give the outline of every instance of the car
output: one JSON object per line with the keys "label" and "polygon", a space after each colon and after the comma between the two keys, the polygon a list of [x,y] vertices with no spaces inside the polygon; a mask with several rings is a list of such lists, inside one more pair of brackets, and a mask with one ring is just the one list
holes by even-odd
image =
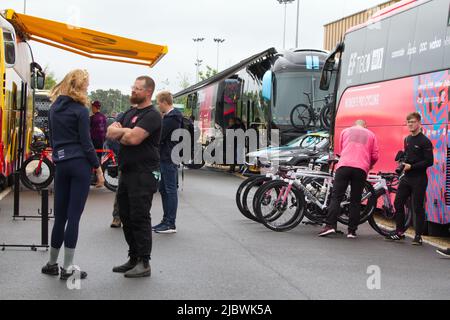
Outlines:
{"label": "car", "polygon": [[253,152],[247,154],[248,161],[245,168],[244,173],[260,173],[262,168],[269,167],[275,163],[282,165],[307,165],[311,159],[316,159],[328,154],[330,146],[330,137],[328,132],[320,131],[321,132],[309,133],[301,136],[283,146],[266,148]]}

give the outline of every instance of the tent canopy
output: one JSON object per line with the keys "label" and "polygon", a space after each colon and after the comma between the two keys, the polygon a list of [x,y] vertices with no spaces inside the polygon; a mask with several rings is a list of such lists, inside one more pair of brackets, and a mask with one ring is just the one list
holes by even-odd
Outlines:
{"label": "tent canopy", "polygon": [[18,36],[26,40],[32,40],[52,46],[91,58],[142,65],[153,67],[168,51],[167,46],[158,45],[130,39],[100,32],[53,21],[17,13],[11,9],[7,9],[3,15],[14,26]]}

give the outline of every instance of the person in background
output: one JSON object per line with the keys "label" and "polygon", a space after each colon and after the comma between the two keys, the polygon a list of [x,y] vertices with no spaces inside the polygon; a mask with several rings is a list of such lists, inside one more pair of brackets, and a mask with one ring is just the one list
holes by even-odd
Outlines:
{"label": "person in background", "polygon": [[162,91],[156,96],[156,101],[163,116],[163,120],[160,147],[161,170],[160,195],[161,193],[164,214],[161,223],[153,227],[153,231],[157,233],[169,234],[177,232],[176,225],[176,220],[178,204],[177,184],[178,170],[178,165],[173,162],[171,157],[173,149],[177,143],[172,141],[172,135],[174,131],[181,128],[183,123],[183,116],[181,112],[174,108],[173,103],[173,98],[171,93],[167,91]]}
{"label": "person in background", "polygon": [[318,235],[322,237],[336,233],[337,227],[337,219],[341,212],[341,203],[349,185],[351,186],[350,205],[350,214],[347,238],[352,239],[357,237],[356,232],[359,224],[361,208],[361,200],[365,182],[370,169],[377,163],[379,156],[379,150],[377,140],[375,134],[367,129],[365,120],[358,120],[353,127],[343,130],[340,137],[340,145],[341,155],[337,166],[330,203],[326,220],[326,225],[323,230]]}
{"label": "person in background", "polygon": [[[53,161],[56,167],[55,180],[55,189],[54,205],[55,219],[51,237],[50,259],[42,269],[42,273],[54,276],[60,275],[57,260],[63,243],[65,247],[64,256],[64,264],[61,268],[60,279],[66,280],[75,273],[68,270],[72,267],[78,238],[79,224],[89,193],[92,168],[95,168],[99,185],[104,182],[103,175],[89,132],[89,118],[87,90],[89,83],[89,76],[86,70],[74,70],[65,76],[63,80],[55,86],[51,93],[52,106],[49,113],[49,125],[50,139],[53,150]],[[82,271],[80,275],[82,280],[87,277],[87,273]]]}
{"label": "person in background", "polygon": [[[113,220],[110,226],[112,228],[121,228],[122,224],[120,218],[118,202],[117,197],[117,191],[116,194],[114,202],[112,216],[113,216]],[[104,147],[104,149],[109,149],[113,151],[116,159],[117,162],[120,148],[120,144],[118,141],[110,139],[106,139]],[[113,113],[116,117],[114,122],[121,122],[124,114],[123,112],[118,113],[117,112]],[[118,173],[119,174],[118,178],[120,182],[120,173]],[[108,125],[108,128],[111,124],[112,126],[112,123]]]}
{"label": "person in background", "polygon": [[427,169],[434,165],[433,143],[422,133],[421,116],[419,113],[415,112],[407,115],[407,127],[411,134],[404,140],[404,148],[405,160],[403,164],[404,170],[404,175],[401,179],[398,187],[394,204],[396,211],[396,232],[385,239],[389,240],[398,241],[405,239],[405,214],[404,210],[406,203],[410,197],[413,201],[415,224],[415,237],[412,244],[419,246],[423,245],[422,235],[424,231],[426,221],[425,208],[425,200],[428,183]]}
{"label": "person in background", "polygon": [[[233,141],[234,142],[228,141],[226,139],[226,133],[225,136],[224,142],[225,142],[224,148],[224,152],[226,152],[228,143],[233,143],[233,162],[234,163],[230,164],[230,167],[228,171],[230,173],[234,173],[235,171],[238,160],[237,161],[238,156],[237,141],[238,143],[236,136]],[[227,130],[231,130],[235,131],[241,129],[245,131],[242,126],[242,123],[239,118],[233,117],[228,120],[228,125]]]}
{"label": "person in background", "polygon": [[[95,149],[102,149],[105,141],[107,126],[107,120],[104,114],[100,112],[101,107],[101,103],[98,101],[94,101],[91,105],[92,112],[92,116],[90,118],[90,131],[93,144]],[[101,153],[98,153],[99,159],[101,159]]]}

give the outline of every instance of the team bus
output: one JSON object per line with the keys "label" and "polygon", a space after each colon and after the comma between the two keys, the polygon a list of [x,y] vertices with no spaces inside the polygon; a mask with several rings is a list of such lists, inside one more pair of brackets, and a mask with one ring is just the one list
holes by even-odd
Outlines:
{"label": "team bus", "polygon": [[427,192],[426,210],[430,233],[437,233],[448,228],[450,221],[450,142],[448,133],[449,129],[450,47],[450,0],[406,0],[397,3],[376,13],[368,22],[348,30],[343,40],[330,55],[325,64],[321,81],[321,89],[329,90],[334,65],[340,56],[336,82],[335,115],[332,127],[336,148],[335,153],[339,154],[337,139],[343,129],[351,126],[356,119],[366,119],[369,128],[377,135],[381,151],[379,160],[373,172],[394,172],[397,165],[394,160],[398,151],[403,149],[404,138],[409,134],[406,125],[406,115],[416,111],[422,114],[425,134],[434,144],[435,165],[429,169],[429,184]]}
{"label": "team bus", "polygon": [[[36,41],[91,58],[143,65],[149,67],[154,66],[168,51],[167,47],[129,39],[79,27],[73,27],[66,24],[17,13],[13,10],[9,9],[0,12],[0,190],[11,184],[13,173],[20,170],[24,161],[30,156],[30,148],[35,122],[35,102],[43,102],[41,106],[48,109],[49,100],[46,93],[35,91],[44,88],[45,80],[45,75],[40,66],[35,62],[29,41]],[[38,108],[36,123],[40,125],[45,125]]]}
{"label": "team bus", "polygon": [[32,55],[29,46],[17,34],[12,24],[0,14],[0,74],[2,77],[0,92],[0,122],[1,128],[0,151],[0,186],[3,190],[11,181],[12,173],[20,168],[22,162],[30,153],[30,142],[33,131],[33,116],[34,112],[33,97],[33,89],[37,86],[35,81],[39,76],[39,84],[38,88],[43,88],[45,78],[41,68],[32,60]]}
{"label": "team bus", "polygon": [[328,52],[317,50],[294,50],[278,53],[273,47],[246,59],[206,80],[192,86],[174,95],[177,102],[184,105],[185,115],[191,117],[200,132],[200,138],[202,145],[208,145],[211,141],[223,136],[229,120],[236,117],[241,119],[245,128],[255,128],[270,131],[274,129],[280,130],[280,137],[282,145],[298,137],[301,133],[294,129],[290,121],[291,110],[300,103],[308,103],[308,99],[304,93],[310,94],[314,101],[322,100],[326,94],[318,88],[322,68]]}
{"label": "team bus", "polygon": [[297,50],[289,50],[275,56],[272,62],[272,68],[264,75],[262,86],[262,95],[268,106],[266,110],[266,117],[268,124],[271,128],[280,130],[281,145],[283,145],[298,137],[300,133],[298,128],[293,126],[291,114],[294,108],[300,104],[312,108],[308,113],[308,125],[304,129],[310,131],[322,129],[318,118],[321,110],[325,105],[325,98],[330,93],[319,90],[319,86],[322,69],[325,61],[328,56],[328,52],[320,50],[308,49],[304,50],[300,49]]}

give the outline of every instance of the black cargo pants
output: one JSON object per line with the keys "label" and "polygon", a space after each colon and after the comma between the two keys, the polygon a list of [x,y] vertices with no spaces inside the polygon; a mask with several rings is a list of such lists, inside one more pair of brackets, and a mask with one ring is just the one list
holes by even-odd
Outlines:
{"label": "black cargo pants", "polygon": [[127,172],[123,171],[120,178],[117,196],[120,217],[123,227],[125,238],[129,247],[129,257],[138,258],[150,259],[152,246],[151,214],[150,213],[154,193],[157,192],[159,182],[152,172]]}

